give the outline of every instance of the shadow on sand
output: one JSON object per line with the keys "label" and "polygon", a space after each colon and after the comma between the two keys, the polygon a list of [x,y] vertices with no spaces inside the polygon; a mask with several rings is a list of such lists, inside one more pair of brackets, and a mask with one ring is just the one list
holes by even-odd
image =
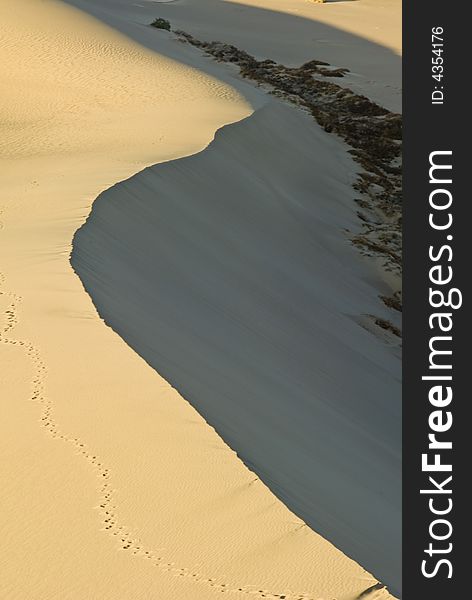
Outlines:
{"label": "shadow on sand", "polygon": [[[292,400],[305,406],[312,401],[312,389],[303,385],[297,390],[286,389],[286,405],[276,403],[270,416],[271,432],[267,428],[268,415],[266,410],[257,411],[258,399],[242,380],[240,388],[229,390],[224,371],[219,378],[205,375],[206,360],[189,352],[184,361],[197,362],[201,378],[189,384],[185,373],[175,366],[180,354],[169,356],[165,347],[156,356],[139,343],[139,332],[127,337],[118,323],[108,322],[140,355],[179,390],[284,503],[315,530],[369,570],[398,594],[401,588],[401,484],[399,466],[401,447],[400,407],[394,407],[395,419],[389,423],[389,415],[366,424],[372,438],[380,438],[379,447],[385,446],[393,472],[385,474],[388,481],[385,487],[360,469],[356,448],[345,447],[338,471],[326,473],[323,480],[315,466],[330,449],[330,445],[343,446],[342,432],[323,433],[315,408],[312,432],[317,431],[324,444],[314,438],[310,447],[310,423],[300,423],[298,417],[290,414]],[[290,64],[284,57],[289,55],[295,65],[314,58],[334,63],[328,49],[336,47],[348,55],[349,48],[357,47],[357,61],[369,60],[374,71],[383,65],[400,72],[400,58],[388,49],[329,26],[292,15],[216,0],[193,4],[187,1],[163,4],[136,1],[135,6],[124,0],[103,0],[99,6],[92,0],[67,0],[69,4],[83,8],[139,43],[160,54],[165,54],[159,36],[168,34],[146,26],[156,17],[169,18],[173,27],[185,30],[202,39],[213,39],[211,20],[215,12],[224,24],[219,27],[219,40],[236,45],[260,58],[269,58]],[[205,344],[227,354],[229,365],[234,351],[232,336],[244,335],[232,330],[232,324],[213,323],[204,302],[199,308],[197,302],[191,321],[186,324],[190,330],[196,322],[199,336],[211,333]],[[93,294],[92,275],[80,266],[80,254],[87,251],[96,210],[104,211],[106,203],[112,203],[113,189],[104,193],[94,205],[90,218],[74,239],[73,264],[101,313],[102,302]],[[386,400],[400,403],[400,398],[385,384],[374,390],[363,384],[361,374],[356,376],[357,387],[366,397],[346,396],[341,407],[333,408],[356,415],[356,403],[384,406]],[[212,60],[202,61],[196,50],[176,41],[174,55],[168,57],[201,69],[203,63],[208,74],[231,83],[234,74]],[[303,427],[305,458],[304,467],[300,469],[300,456],[287,450],[279,461],[279,451],[251,455],[251,437],[266,436],[261,443],[277,448],[283,441],[297,439],[298,427]],[[312,377],[305,371],[310,358],[289,349],[281,352],[274,369],[292,368],[292,379],[302,370],[308,382]],[[160,306],[160,318],[171,323],[173,319],[188,320],[189,315],[178,315],[179,299],[190,291],[173,279],[167,294],[175,294],[175,301],[168,304],[168,313]],[[170,186],[179,176],[180,160],[150,168]],[[266,373],[252,373],[258,382],[258,393],[270,398],[276,391]],[[112,294],[134,294],[133,305],[140,306],[140,289],[117,281],[116,288],[108,291]],[[166,222],[175,224],[181,217],[178,209],[173,213],[172,193],[183,193],[178,184],[162,206],[168,211]],[[324,368],[334,388],[349,389],[342,381],[346,375],[337,372],[326,360]],[[219,265],[210,261],[211,253],[196,270],[204,279],[211,270],[217,281]],[[243,33],[234,34],[233,11],[243,12],[247,25]],[[231,417],[226,423],[219,417],[220,406],[206,404],[206,397],[218,398]],[[350,493],[347,483],[358,476],[364,489]],[[242,445],[233,428],[244,427],[251,426]],[[280,38],[280,45],[272,52],[265,52],[269,38]],[[331,408],[319,406],[320,413],[333,425]],[[200,157],[191,171],[199,170],[210,178]],[[377,497],[376,511],[369,510],[369,492]],[[149,278],[159,278],[159,272],[154,265],[145,275]],[[224,237],[226,218],[223,210],[218,227]],[[227,151],[221,141],[212,146],[211,152]],[[210,201],[210,206],[201,206],[203,212],[221,210]],[[100,235],[104,255],[114,249],[106,247],[105,235]],[[147,170],[133,177],[130,182],[150,176]],[[193,251],[190,244],[183,250],[194,263]],[[99,227],[106,227],[107,221],[102,214]],[[291,30],[290,40],[283,39],[285,30]],[[120,243],[126,245],[126,230]],[[231,385],[237,385],[238,377],[233,377]],[[206,240],[204,230],[196,233]],[[338,356],[327,357],[335,364]],[[195,185],[202,185],[202,178],[197,178]],[[152,201],[159,202],[157,190]],[[250,131],[253,124],[244,125]],[[311,301],[308,294],[303,302]],[[318,382],[312,380],[313,390]],[[309,332],[298,332],[302,337]]]}

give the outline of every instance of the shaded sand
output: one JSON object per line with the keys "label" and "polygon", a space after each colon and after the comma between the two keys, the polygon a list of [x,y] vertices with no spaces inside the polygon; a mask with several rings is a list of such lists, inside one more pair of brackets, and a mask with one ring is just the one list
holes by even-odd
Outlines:
{"label": "shaded sand", "polygon": [[[379,301],[379,294],[390,295],[388,272],[383,286],[373,269],[361,264],[357,251],[350,247],[342,230],[359,228],[351,185],[356,167],[344,156],[346,149],[299,112],[272,105],[222,134],[215,145],[195,158],[156,168],[154,178],[146,172],[105,193],[88,226],[78,236],[74,264],[104,319],[191,402],[238,453],[298,515],[396,590],[401,588],[401,398],[398,341],[373,324],[366,314],[395,321],[396,316]],[[231,41],[240,44],[254,25],[249,5],[228,19],[228,3],[210,0],[197,6],[190,1],[173,3],[168,8],[187,16],[183,28],[193,31],[202,22],[212,40],[231,25]],[[130,6],[119,0],[107,0],[97,8],[82,0],[89,9],[135,37],[141,34],[139,24],[148,22],[164,8],[142,3]],[[291,60],[304,47],[298,46],[286,12],[263,12],[268,19],[259,45],[280,51],[280,40],[294,38]],[[387,19],[389,13],[374,11],[370,23]],[[271,25],[287,24],[285,33],[277,37]],[[282,11],[287,3],[261,2]],[[364,39],[353,50],[373,48]],[[153,45],[160,32],[145,41]]]}
{"label": "shaded sand", "polygon": [[157,16],[169,19],[173,28],[187,31],[199,39],[209,41],[216,40],[232,44],[260,59],[268,58],[289,66],[298,66],[310,59],[324,60],[339,67],[349,68],[351,73],[336,82],[366,95],[395,112],[401,112],[401,36],[401,0],[347,0],[318,4],[308,0],[180,0],[164,3],[141,0],[101,0],[98,4],[92,0],[67,0],[72,3],[86,5],[87,9],[108,18],[115,18],[119,28],[119,17],[139,23],[148,23]]}
{"label": "shaded sand", "polygon": [[302,112],[274,101],[243,122],[222,129],[208,149],[194,156],[153,167],[103,193],[94,205],[89,221],[76,233],[72,262],[103,319],[188,399],[264,482],[302,519],[398,592],[401,585],[401,385],[398,343],[393,336],[387,343],[380,328],[372,334],[361,326],[361,315],[372,314],[391,320],[392,314],[377,297],[390,291],[378,283],[342,230],[358,228],[349,175],[355,170],[339,140],[322,131]]}
{"label": "shaded sand", "polygon": [[[240,461],[186,401],[101,321],[69,262],[72,238],[99,193],[150,164],[197,152],[207,145],[218,127],[250,115],[252,108],[233,88],[185,65],[202,61],[199,54],[162,34],[160,55],[148,51],[72,8],[51,0],[0,0],[2,16],[0,40],[0,74],[5,87],[1,99],[1,228],[0,235],[2,328],[0,338],[2,369],[0,500],[1,530],[0,597],[12,600],[157,599],[169,600],[213,598],[225,591],[229,597],[354,599],[377,582],[372,576],[299,521]],[[262,100],[240,85],[254,107]],[[376,590],[369,598],[389,598],[386,590]]]}

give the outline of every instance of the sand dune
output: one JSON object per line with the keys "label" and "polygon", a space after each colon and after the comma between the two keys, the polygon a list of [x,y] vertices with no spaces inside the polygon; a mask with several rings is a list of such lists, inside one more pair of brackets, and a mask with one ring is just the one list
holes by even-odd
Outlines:
{"label": "sand dune", "polygon": [[[3,491],[0,502],[2,524],[0,596],[11,600],[142,599],[211,598],[224,592],[231,597],[354,599],[377,582],[371,575],[302,523],[253,475],[186,401],[101,321],[69,262],[72,239],[100,192],[151,164],[195,153],[207,145],[217,128],[248,116],[263,97],[240,83],[237,91],[222,81],[232,76],[165,34],[157,38],[161,53],[152,52],[75,9],[53,0],[1,0],[0,73],[6,92],[1,97],[1,217],[0,246],[2,275],[0,301],[3,320],[0,349],[2,362],[1,478]],[[370,597],[389,598],[386,590],[376,590]]]}
{"label": "sand dune", "polygon": [[112,22],[114,27],[120,28],[129,35],[138,35],[141,42],[153,44],[152,40],[143,37],[140,29],[130,27],[130,23],[147,24],[157,16],[169,19],[173,27],[190,33],[199,39],[210,41],[217,40],[235,45],[260,59],[268,58],[289,66],[297,66],[310,59],[324,60],[339,67],[349,68],[352,73],[337,82],[367,95],[377,102],[396,112],[401,112],[401,0],[349,0],[317,4],[309,0],[179,0],[164,3],[141,0],[101,0],[98,4],[92,0],[66,0],[74,5],[85,6],[93,14]]}
{"label": "sand dune", "polygon": [[85,226],[75,236],[72,262],[104,320],[193,404],[204,417],[295,513],[397,591],[401,582],[401,399],[398,343],[375,337],[358,324],[362,314],[392,317],[378,296],[389,291],[379,284],[342,231],[358,227],[350,182],[354,167],[339,141],[318,129],[308,116],[274,101],[247,120],[223,129],[209,148],[195,156],[153,167],[101,194]]}

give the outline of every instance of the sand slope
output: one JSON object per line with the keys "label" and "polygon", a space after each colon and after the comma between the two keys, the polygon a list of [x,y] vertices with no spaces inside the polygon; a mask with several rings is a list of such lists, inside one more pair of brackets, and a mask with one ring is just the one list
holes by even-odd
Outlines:
{"label": "sand slope", "polygon": [[[260,59],[269,58],[288,66],[297,66],[310,59],[324,60],[339,67],[349,68],[352,73],[335,82],[350,87],[356,92],[365,94],[394,111],[401,112],[401,0],[355,0],[337,1],[318,4],[308,0],[178,0],[163,3],[144,0],[102,0],[98,3],[93,0],[66,0],[73,4],[83,6],[101,18],[113,21],[113,26],[123,29],[129,35],[137,34],[138,29],[129,27],[130,23],[147,24],[157,16],[169,19],[174,28],[185,30],[199,39],[210,41],[217,40],[235,45]],[[145,43],[154,43],[146,39]]]}
{"label": "sand slope", "polygon": [[104,320],[188,399],[219,433],[294,512],[397,591],[401,584],[401,397],[398,343],[389,344],[365,330],[359,323],[362,314],[392,317],[377,295],[389,292],[381,287],[342,231],[358,227],[349,176],[355,170],[338,139],[323,132],[301,111],[272,102],[245,121],[223,129],[208,149],[198,155],[153,167],[103,193],[95,203],[88,222],[75,236],[72,262]]}
{"label": "sand slope", "polygon": [[304,526],[244,466],[190,405],[101,321],[69,262],[72,238],[99,192],[152,163],[193,153],[207,145],[218,127],[251,114],[250,105],[232,88],[181,63],[199,62],[198,55],[189,51],[163,34],[161,55],[153,54],[90,18],[54,0],[1,0],[0,73],[6,91],[1,97],[1,219],[0,246],[2,278],[0,299],[3,320],[0,347],[2,366],[1,439],[1,564],[0,597],[12,600],[154,599],[211,598],[225,590],[230,597],[354,598],[376,581],[330,544]]}

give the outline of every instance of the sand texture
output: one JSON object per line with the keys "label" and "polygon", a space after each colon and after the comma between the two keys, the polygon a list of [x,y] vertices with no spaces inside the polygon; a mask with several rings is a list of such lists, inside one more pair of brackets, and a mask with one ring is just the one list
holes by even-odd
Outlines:
{"label": "sand texture", "polygon": [[[307,60],[316,59],[350,69],[351,73],[340,82],[360,93],[365,93],[374,100],[397,112],[401,111],[401,4],[401,0],[338,0],[319,5],[309,0],[179,0],[161,3],[144,0],[99,0],[67,0],[73,4],[83,6],[98,16],[113,21],[113,25],[133,35],[128,22],[148,23],[158,16],[169,20],[173,28],[186,31],[199,39],[210,41],[215,40],[232,44],[261,59],[271,59],[288,66],[298,66]],[[143,42],[142,34],[135,28],[134,33]]]}
{"label": "sand texture", "polygon": [[[340,226],[356,226],[349,194],[353,166],[342,143],[318,129],[294,108],[284,106],[168,33],[151,30],[137,13],[157,6],[147,1],[79,3],[102,21],[57,0],[0,0],[0,75],[3,91],[0,101],[0,218],[1,400],[0,597],[10,600],[158,600],[209,599],[217,596],[317,600],[354,600],[370,589],[368,600],[392,598],[375,577],[321,535],[324,498],[320,491],[320,527],[306,525],[282,492],[274,496],[262,471],[259,478],[231,436],[223,441],[219,426],[202,405],[192,404],[171,374],[156,372],[145,332],[155,341],[157,321],[149,316],[149,300],[168,320],[166,288],[161,309],[155,303],[160,277],[172,275],[170,283],[179,285],[174,309],[197,315],[215,300],[214,277],[219,276],[218,260],[202,271],[204,253],[221,249],[220,258],[232,272],[219,292],[239,302],[251,286],[269,296],[270,318],[281,324],[274,339],[259,340],[252,350],[263,368],[288,358],[282,338],[290,323],[308,337],[307,323],[318,332],[321,350],[302,365],[295,353],[288,379],[279,373],[277,382],[301,399],[305,375],[318,360],[316,402],[345,436],[352,410],[347,404],[335,413],[324,400],[330,383],[342,389],[350,375],[366,393],[362,409],[369,415],[367,430],[353,420],[351,426],[360,433],[363,451],[371,442],[379,452],[370,465],[360,451],[359,472],[368,486],[389,457],[393,465],[382,481],[388,496],[399,463],[395,441],[399,403],[386,407],[387,398],[374,399],[366,384],[372,380],[381,392],[398,385],[398,348],[387,339],[382,343],[355,322],[360,310],[385,311],[375,297],[382,287],[343,236]],[[96,207],[110,194],[110,212],[124,199],[127,209],[106,217],[105,230],[123,251],[116,271],[115,256],[95,254],[89,244],[83,269],[106,270],[107,279],[93,302],[70,263],[73,236],[89,216],[94,200],[104,192]],[[275,121],[304,135],[321,168],[319,215],[307,199],[313,197],[314,165],[286,160],[292,146],[266,156],[267,168],[300,188],[268,190],[270,174],[250,175],[248,141],[260,138],[261,148],[281,141],[270,136]],[[253,313],[254,332],[219,297],[214,317],[223,327],[201,342],[215,353],[227,326],[236,360],[230,362],[221,351],[221,377],[230,377],[245,364],[247,391],[263,396],[242,336],[264,336],[272,321]],[[221,382],[200,363],[178,353],[196,351],[184,321],[169,338],[158,340],[169,364],[177,360],[190,385],[197,377],[221,390]],[[272,446],[258,416],[247,420],[246,440],[259,440],[263,460]],[[235,225],[214,221],[205,203],[222,199],[235,208]],[[175,192],[197,200],[193,214],[182,205],[168,206],[161,216],[156,212]],[[114,319],[117,293],[122,295],[120,318],[125,318],[130,331],[114,331],[102,321]],[[235,252],[234,240],[244,240],[253,265],[241,281],[241,251]],[[289,306],[285,277],[299,260],[290,284],[302,300],[299,306]],[[343,347],[336,380],[325,356]],[[362,343],[355,360],[367,378],[363,384],[350,361],[357,342]],[[124,248],[124,234],[134,237],[139,219],[144,227],[136,242]],[[378,425],[384,446],[366,434]],[[144,213],[133,209],[137,188]],[[150,233],[146,226],[157,218],[161,228]],[[260,275],[263,260],[270,262],[265,281]],[[120,233],[121,217],[129,218],[129,228]],[[248,192],[244,203],[235,202],[234,194]],[[94,233],[93,214],[88,225],[80,231]],[[139,279],[122,289],[131,272]],[[302,415],[291,415],[292,433]],[[319,226],[324,237],[308,241]],[[126,338],[138,334],[145,348]],[[165,253],[152,262],[159,243]],[[305,280],[311,266],[317,279]],[[274,279],[274,259],[282,278]],[[248,229],[238,210],[251,219]],[[301,368],[298,390],[292,383]],[[274,416],[261,404],[268,422]],[[179,211],[180,224],[174,222],[173,211]],[[223,419],[232,416],[220,405]],[[380,494],[372,504],[379,511]],[[270,346],[273,355],[260,356]],[[280,257],[285,246],[288,263]],[[214,403],[211,393],[202,401]]]}

